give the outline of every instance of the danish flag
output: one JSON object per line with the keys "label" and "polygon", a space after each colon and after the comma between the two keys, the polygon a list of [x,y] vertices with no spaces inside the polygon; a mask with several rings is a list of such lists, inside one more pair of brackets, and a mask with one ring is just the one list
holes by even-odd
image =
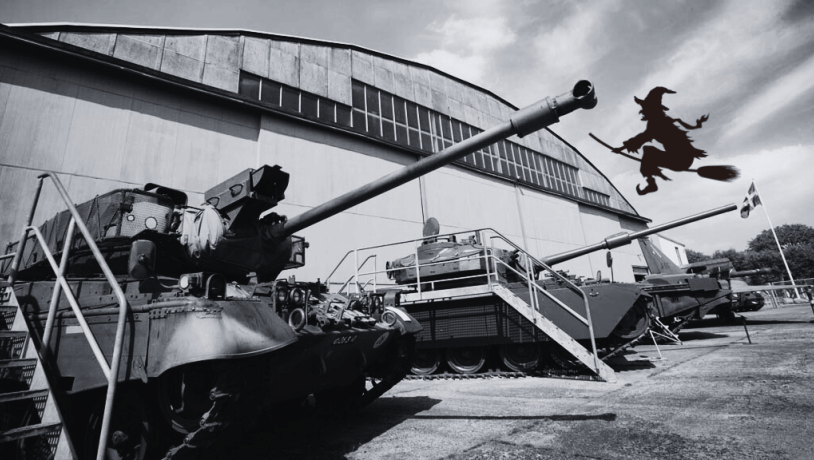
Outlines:
{"label": "danish flag", "polygon": [[741,206],[740,212],[742,218],[747,218],[752,210],[757,206],[761,204],[760,198],[757,192],[754,182],[753,181],[747,193]]}

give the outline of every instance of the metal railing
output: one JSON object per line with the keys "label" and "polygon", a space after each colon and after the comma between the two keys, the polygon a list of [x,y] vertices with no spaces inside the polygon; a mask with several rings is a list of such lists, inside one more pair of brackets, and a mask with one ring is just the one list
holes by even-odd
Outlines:
{"label": "metal railing", "polygon": [[[50,339],[55,320],[58,301],[63,292],[68,300],[79,324],[108,382],[105,405],[97,454],[97,460],[104,460],[119,371],[128,305],[124,294],[96,244],[94,239],[58,177],[53,173],[46,173],[38,176],[38,182],[31,209],[10,268],[8,281],[11,286],[16,280],[29,233],[33,232],[57,278],[54,287],[42,340],[41,356],[46,360],[50,355]],[[112,358],[109,365],[87,323],[64,275],[66,270],[76,227],[80,231],[119,302],[117,327]],[[41,192],[44,179],[51,178],[71,216],[67,230],[60,263],[58,266],[45,240],[38,228],[32,226],[33,220]]]}
{"label": "metal railing", "polygon": [[[427,290],[434,292],[437,284],[446,286],[459,282],[466,282],[466,286],[471,286],[473,280],[482,279],[482,284],[492,290],[492,283],[501,283],[498,267],[503,267],[525,283],[529,291],[530,308],[543,316],[537,294],[545,296],[552,302],[588,327],[595,369],[599,369],[597,353],[588,297],[582,290],[568,279],[528,253],[502,234],[491,228],[485,228],[477,230],[445,234],[356,249],[347,252],[333,270],[326,280],[326,285],[331,289],[329,281],[340,269],[352,254],[354,261],[372,251],[360,266],[355,262],[353,272],[338,291],[339,294],[351,281],[358,287],[374,283],[373,293],[380,287],[391,289],[400,289],[407,293],[417,294],[420,300]],[[485,268],[485,273],[451,277],[445,277],[439,280],[421,280],[422,269],[445,264],[448,260],[423,262],[419,259],[418,248],[427,242],[440,240],[455,241],[462,235],[471,236],[482,250],[476,255],[466,257],[466,261],[478,261],[480,267]],[[548,273],[556,280],[574,292],[582,299],[585,310],[585,317],[555,297],[539,284],[536,278],[537,268]],[[363,272],[360,270],[370,258],[384,250],[395,253],[394,248],[406,246],[401,254],[407,253],[412,244],[412,265],[403,266]],[[495,255],[499,249],[495,242],[502,243],[518,254],[516,260],[521,260],[524,265],[522,272]],[[389,279],[389,274],[404,270],[415,270],[415,282],[399,284],[378,281],[378,277],[382,275]],[[367,279],[364,283],[360,278]]]}

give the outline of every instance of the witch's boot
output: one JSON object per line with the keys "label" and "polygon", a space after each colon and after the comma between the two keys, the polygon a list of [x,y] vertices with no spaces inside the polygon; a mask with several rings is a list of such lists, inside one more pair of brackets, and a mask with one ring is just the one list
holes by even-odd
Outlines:
{"label": "witch's boot", "polygon": [[644,189],[640,189],[638,184],[636,187],[636,190],[639,195],[644,195],[658,190],[656,183],[655,178],[650,175],[647,179],[647,185]]}

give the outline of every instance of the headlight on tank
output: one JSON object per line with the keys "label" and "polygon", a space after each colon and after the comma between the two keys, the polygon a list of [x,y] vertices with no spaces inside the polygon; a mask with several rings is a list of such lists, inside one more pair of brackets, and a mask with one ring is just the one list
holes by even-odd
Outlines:
{"label": "headlight on tank", "polygon": [[281,286],[276,288],[276,300],[278,305],[282,305],[286,303],[287,302],[289,297],[289,293],[287,288],[283,286]]}
{"label": "headlight on tank", "polygon": [[180,289],[185,290],[189,290],[201,288],[203,285],[203,273],[192,273],[181,275],[178,284]]}
{"label": "headlight on tank", "polygon": [[291,293],[291,299],[292,303],[298,306],[301,306],[304,302],[305,293],[302,289],[298,288],[295,288]]}

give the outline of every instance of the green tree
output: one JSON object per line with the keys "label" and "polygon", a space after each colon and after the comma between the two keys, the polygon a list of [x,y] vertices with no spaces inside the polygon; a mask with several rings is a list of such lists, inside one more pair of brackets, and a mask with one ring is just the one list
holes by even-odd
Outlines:
{"label": "green tree", "polygon": [[726,250],[716,250],[712,256],[713,259],[724,258],[728,259],[731,263],[733,268],[736,270],[746,270],[758,267],[752,267],[746,255],[746,251],[739,252],[732,248]]}
{"label": "green tree", "polygon": [[[814,228],[801,224],[788,224],[776,227],[775,231],[792,274],[795,279],[814,278]],[[748,242],[747,258],[751,268],[771,268],[776,272],[772,275],[760,275],[760,282],[788,280],[788,275],[773,235],[768,228]]]}
{"label": "green tree", "polygon": [[710,257],[700,252],[689,249],[686,249],[686,254],[688,263],[693,263],[702,261],[710,259]]}
{"label": "green tree", "polygon": [[[810,247],[814,246],[814,228],[803,224],[785,224],[775,228],[775,232],[780,245],[785,249],[789,247],[809,246]],[[748,242],[748,249],[752,251],[774,250],[777,251],[777,244],[770,229],[763,231],[754,238]]]}

